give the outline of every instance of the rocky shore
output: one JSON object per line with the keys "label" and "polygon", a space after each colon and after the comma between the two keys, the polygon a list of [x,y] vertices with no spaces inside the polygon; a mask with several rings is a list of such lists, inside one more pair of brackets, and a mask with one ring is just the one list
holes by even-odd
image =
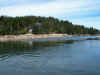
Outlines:
{"label": "rocky shore", "polygon": [[11,41],[24,40],[32,39],[43,38],[49,38],[60,37],[58,38],[63,37],[72,37],[72,35],[64,34],[24,34],[22,35],[8,35],[0,36],[0,41]]}

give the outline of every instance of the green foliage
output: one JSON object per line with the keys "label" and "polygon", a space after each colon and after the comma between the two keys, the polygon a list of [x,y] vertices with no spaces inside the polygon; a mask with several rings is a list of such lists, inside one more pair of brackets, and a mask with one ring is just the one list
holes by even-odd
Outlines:
{"label": "green foliage", "polygon": [[45,18],[47,17],[43,17],[37,16],[39,17],[35,16],[30,16],[18,17],[14,17],[0,16],[0,35],[12,35],[10,34],[14,35],[23,34],[29,33],[29,29],[32,29],[32,33],[35,34],[45,34],[60,33],[75,34],[96,34],[100,33],[100,31],[96,29],[92,28],[87,28],[83,26],[77,25],[73,25],[71,22],[67,21],[59,20],[55,18],[51,17]]}

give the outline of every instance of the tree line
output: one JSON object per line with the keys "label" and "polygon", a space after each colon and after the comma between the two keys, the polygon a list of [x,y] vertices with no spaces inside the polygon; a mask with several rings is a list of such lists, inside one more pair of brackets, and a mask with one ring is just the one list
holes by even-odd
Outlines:
{"label": "tree line", "polygon": [[92,27],[88,28],[83,26],[84,25],[75,25],[70,22],[66,20],[67,21],[60,20],[56,18],[50,17],[46,17],[34,16],[30,16],[16,17],[0,16],[0,35],[14,35],[25,34],[29,33],[36,34],[50,34],[54,33],[61,34],[59,33],[70,34],[99,34],[100,32],[99,30],[95,29]]}

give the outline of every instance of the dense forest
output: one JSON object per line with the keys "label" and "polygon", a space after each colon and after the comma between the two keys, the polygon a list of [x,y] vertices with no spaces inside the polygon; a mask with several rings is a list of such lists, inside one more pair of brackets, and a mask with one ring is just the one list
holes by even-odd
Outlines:
{"label": "dense forest", "polygon": [[51,17],[46,17],[34,16],[30,16],[16,17],[0,16],[0,35],[13,35],[24,34],[28,33],[39,34],[49,34],[56,33],[60,34],[58,33],[71,34],[99,34],[100,32],[100,31],[91,27],[92,28],[87,28],[81,25],[75,25],[70,22],[66,20],[66,21],[61,20]]}

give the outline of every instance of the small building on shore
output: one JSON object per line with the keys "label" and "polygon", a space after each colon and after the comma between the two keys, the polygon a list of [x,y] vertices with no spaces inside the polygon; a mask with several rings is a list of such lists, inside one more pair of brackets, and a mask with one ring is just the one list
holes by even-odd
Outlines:
{"label": "small building on shore", "polygon": [[30,29],[29,28],[28,33],[32,34],[33,30],[34,29]]}

